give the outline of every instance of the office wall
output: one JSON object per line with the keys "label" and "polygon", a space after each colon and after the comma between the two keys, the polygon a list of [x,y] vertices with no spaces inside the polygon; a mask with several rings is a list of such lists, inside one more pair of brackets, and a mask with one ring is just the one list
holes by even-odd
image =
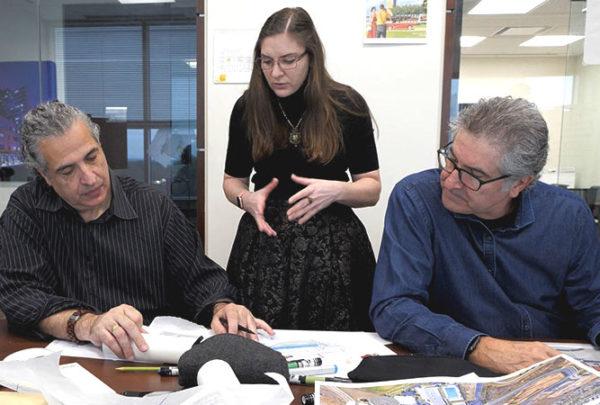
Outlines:
{"label": "office wall", "polygon": [[256,34],[267,17],[276,10],[286,6],[302,6],[312,15],[326,49],[328,69],[335,79],[352,86],[364,96],[371,108],[379,127],[378,148],[383,186],[380,202],[374,207],[355,210],[366,226],[377,255],[379,248],[385,211],[389,194],[395,183],[405,175],[436,165],[436,150],[439,144],[445,4],[442,0],[429,1],[428,43],[424,45],[362,45],[364,25],[364,1],[327,0],[280,1],[270,0],[255,2],[236,0],[225,2],[217,0],[206,0],[206,7],[206,132],[207,136],[206,183],[206,246],[208,255],[222,265],[226,264],[241,212],[224,198],[222,182],[229,116],[232,106],[248,85],[212,83],[213,38],[216,30],[255,30]]}
{"label": "office wall", "polygon": [[36,7],[32,3],[20,0],[4,0],[2,6],[2,11],[0,14],[0,25],[3,40],[0,40],[0,61],[4,62],[11,61],[34,61],[39,59],[39,46],[38,29],[36,17]]}

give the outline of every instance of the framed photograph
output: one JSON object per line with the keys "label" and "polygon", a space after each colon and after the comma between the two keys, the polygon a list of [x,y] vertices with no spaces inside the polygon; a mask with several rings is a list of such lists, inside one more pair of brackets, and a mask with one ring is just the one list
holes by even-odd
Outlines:
{"label": "framed photograph", "polygon": [[427,37],[427,0],[365,0],[364,4],[365,8],[365,31],[363,43],[368,44],[388,44],[393,43],[420,44],[426,43]]}

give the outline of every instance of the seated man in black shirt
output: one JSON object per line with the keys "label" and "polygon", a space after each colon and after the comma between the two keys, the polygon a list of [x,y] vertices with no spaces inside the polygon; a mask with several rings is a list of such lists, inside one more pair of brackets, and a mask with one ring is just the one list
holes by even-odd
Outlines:
{"label": "seated man in black shirt", "polygon": [[228,281],[225,271],[203,254],[200,238],[194,227],[168,197],[127,177],[119,177],[111,173],[99,141],[99,130],[82,111],[59,102],[41,104],[25,116],[21,132],[24,158],[41,176],[15,190],[0,220],[0,308],[5,312],[10,329],[43,337],[52,336],[77,342],[89,341],[98,346],[105,343],[115,354],[129,359],[133,358],[132,341],[142,352],[148,348],[141,334],[143,322],[160,315],[174,315],[210,325],[218,333],[238,333],[238,324],[255,331],[259,327],[271,334],[272,330],[263,320],[255,319],[247,308],[233,303],[235,291]]}

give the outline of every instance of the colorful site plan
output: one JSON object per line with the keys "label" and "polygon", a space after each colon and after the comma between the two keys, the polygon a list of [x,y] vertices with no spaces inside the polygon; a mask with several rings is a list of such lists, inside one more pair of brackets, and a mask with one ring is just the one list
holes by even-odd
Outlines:
{"label": "colorful site plan", "polygon": [[539,404],[578,404],[600,404],[600,372],[566,355],[560,355],[506,376],[494,378],[480,378],[472,374],[458,378],[436,377],[373,383],[348,384],[325,382],[318,382],[316,386],[315,403],[323,405],[398,405],[402,404],[429,405]]}

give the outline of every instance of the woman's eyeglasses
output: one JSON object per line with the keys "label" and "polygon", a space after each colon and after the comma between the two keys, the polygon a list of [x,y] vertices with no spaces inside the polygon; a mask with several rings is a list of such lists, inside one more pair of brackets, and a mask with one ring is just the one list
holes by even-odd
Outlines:
{"label": "woman's eyeglasses", "polygon": [[296,69],[298,62],[307,54],[306,50],[305,52],[299,55],[287,55],[283,57],[275,59],[265,56],[263,56],[256,58],[256,61],[259,65],[263,71],[270,71],[274,68],[275,64],[278,64],[279,68],[283,70],[287,70]]}

